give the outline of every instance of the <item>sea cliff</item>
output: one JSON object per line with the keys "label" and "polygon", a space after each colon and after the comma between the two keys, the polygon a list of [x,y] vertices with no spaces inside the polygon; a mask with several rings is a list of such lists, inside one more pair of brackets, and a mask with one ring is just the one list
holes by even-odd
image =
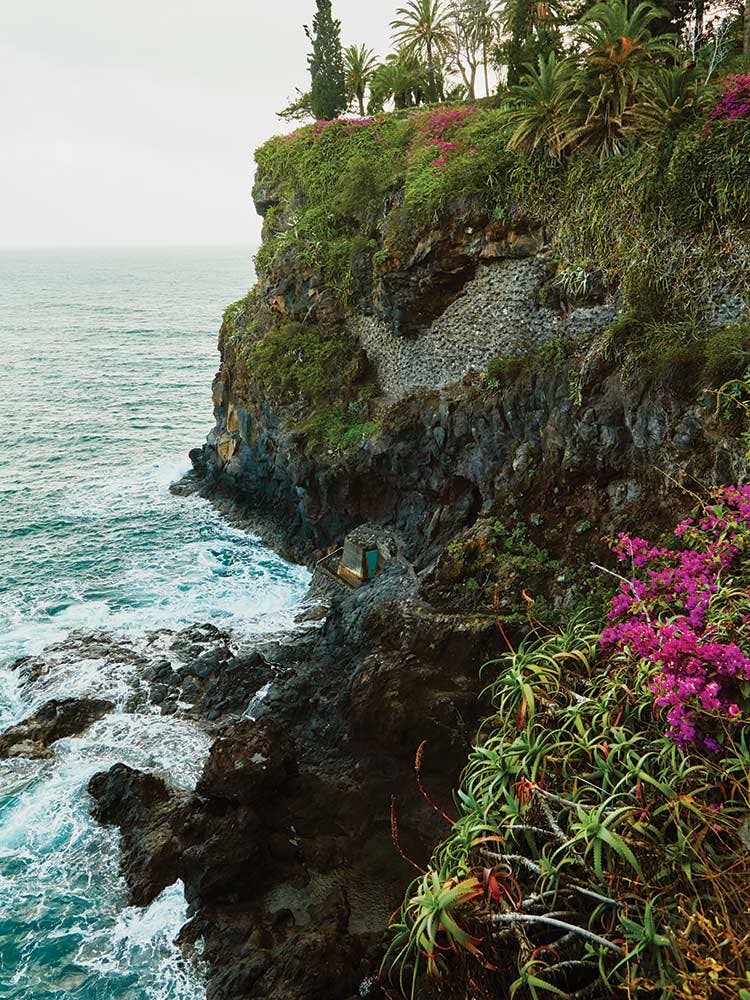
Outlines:
{"label": "sea cliff", "polygon": [[[652,152],[605,165],[583,155],[567,166],[530,163],[501,147],[492,109],[449,109],[311,126],[261,149],[253,197],[265,221],[256,288],[226,312],[220,338],[221,364],[213,389],[216,424],[205,445],[192,452],[195,474],[178,489],[197,490],[311,569],[342,545],[348,532],[364,523],[394,539],[393,557],[373,583],[351,592],[318,573],[299,632],[238,662],[225,638],[209,635],[205,674],[194,678],[204,707],[206,684],[221,692],[210,717],[224,725],[194,794],[176,793],[154,778],[116,768],[91,783],[98,816],[123,830],[124,870],[136,902],[148,901],[175,878],[183,878],[193,914],[184,941],[201,941],[211,1000],[340,1000],[387,995],[377,975],[388,941],[386,923],[410,879],[410,862],[426,865],[482,714],[480,667],[528,632],[531,619],[553,629],[583,605],[602,609],[612,586],[591,563],[607,564],[609,537],[632,529],[658,538],[692,508],[696,491],[746,480],[746,395],[750,186],[725,165],[736,140],[720,129],[674,136]],[[439,995],[467,996],[462,963]]]}

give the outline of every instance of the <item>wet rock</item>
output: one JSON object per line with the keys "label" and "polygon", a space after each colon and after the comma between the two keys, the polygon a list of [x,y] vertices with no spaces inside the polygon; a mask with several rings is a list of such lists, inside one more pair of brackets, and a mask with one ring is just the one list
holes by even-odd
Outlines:
{"label": "wet rock", "polygon": [[49,746],[61,738],[79,735],[114,708],[113,702],[102,699],[72,699],[50,700],[30,717],[0,735],[0,759],[14,757],[45,757],[52,756]]}
{"label": "wet rock", "polygon": [[151,699],[154,705],[161,705],[164,701],[167,695],[167,687],[162,684],[153,684],[151,690]]}
{"label": "wet rock", "polygon": [[272,720],[264,720],[260,722],[242,721],[229,726],[212,746],[207,763],[196,787],[197,793],[205,798],[222,800],[241,805],[251,805],[281,788],[297,768],[295,746],[282,725]]}
{"label": "wet rock", "polygon": [[172,683],[174,672],[170,661],[164,658],[160,658],[147,666],[143,672],[143,677],[149,681],[158,682],[165,684]]}
{"label": "wet rock", "polygon": [[147,906],[163,889],[172,884],[180,877],[180,847],[175,831],[181,816],[181,808],[186,797],[169,788],[160,777],[140,772],[122,764],[116,764],[107,772],[95,774],[89,782],[88,791],[94,801],[92,814],[101,824],[118,826],[121,832],[121,867],[128,881],[130,899],[133,905]]}

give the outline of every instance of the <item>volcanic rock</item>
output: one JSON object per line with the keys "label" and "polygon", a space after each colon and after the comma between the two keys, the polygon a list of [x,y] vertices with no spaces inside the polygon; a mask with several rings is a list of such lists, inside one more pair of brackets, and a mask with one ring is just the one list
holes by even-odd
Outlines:
{"label": "volcanic rock", "polygon": [[79,735],[114,708],[112,701],[101,699],[70,698],[50,701],[45,704],[34,714],[0,735],[0,758],[25,757],[39,758],[52,756],[49,746],[61,738]]}

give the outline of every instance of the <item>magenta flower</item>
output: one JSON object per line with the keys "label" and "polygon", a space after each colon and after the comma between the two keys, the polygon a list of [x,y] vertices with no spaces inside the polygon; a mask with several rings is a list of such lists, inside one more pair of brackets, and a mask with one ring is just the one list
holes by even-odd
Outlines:
{"label": "magenta flower", "polygon": [[750,690],[750,658],[747,647],[739,648],[738,639],[748,644],[748,591],[731,586],[730,581],[740,566],[743,552],[750,548],[750,486],[717,489],[700,518],[683,520],[674,531],[683,549],[652,546],[647,540],[620,533],[613,547],[619,561],[628,565],[630,570],[610,604],[609,623],[601,638],[602,647],[612,653],[632,654],[654,667],[651,687],[656,706],[664,710],[669,734],[681,747],[696,742],[709,752],[718,752],[719,740],[703,730],[719,721],[739,720],[743,690]]}
{"label": "magenta flower", "polygon": [[733,121],[741,118],[750,117],[750,74],[731,75],[726,78],[723,92],[717,104],[712,111],[710,115],[711,120]]}

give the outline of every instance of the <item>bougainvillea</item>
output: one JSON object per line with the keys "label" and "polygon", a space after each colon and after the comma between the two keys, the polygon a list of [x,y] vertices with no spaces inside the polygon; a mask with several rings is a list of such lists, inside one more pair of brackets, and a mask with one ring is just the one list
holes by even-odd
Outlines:
{"label": "bougainvillea", "polygon": [[346,135],[350,135],[359,129],[368,127],[376,123],[377,119],[373,117],[366,118],[337,118],[330,120],[317,120],[311,125],[303,127],[280,137],[284,141],[294,140],[308,133],[317,138],[333,127],[340,127],[342,132]]}
{"label": "bougainvillea", "polygon": [[675,530],[679,548],[655,547],[644,539],[620,534],[614,547],[620,562],[630,566],[611,605],[609,626],[602,635],[602,646],[612,654],[634,655],[653,666],[651,685],[657,707],[665,710],[670,735],[679,745],[696,744],[713,753],[720,750],[723,727],[741,717],[750,697],[750,566],[750,486],[717,489],[700,516],[683,521]]}
{"label": "bougainvillea", "polygon": [[734,120],[750,116],[750,74],[734,75],[727,77],[723,92],[717,104],[711,113],[711,120]]}
{"label": "bougainvillea", "polygon": [[462,148],[460,143],[455,141],[454,134],[455,130],[466,122],[467,118],[478,111],[475,107],[467,108],[445,108],[431,113],[422,126],[421,133],[430,145],[434,146],[437,155],[431,166],[440,169],[446,165],[450,154],[458,151]]}
{"label": "bougainvillea", "polygon": [[316,121],[313,126],[313,131],[314,135],[318,136],[333,126],[341,126],[346,134],[350,134],[360,128],[367,127],[375,123],[375,118],[369,117],[367,118],[340,118],[329,121],[321,120]]}

